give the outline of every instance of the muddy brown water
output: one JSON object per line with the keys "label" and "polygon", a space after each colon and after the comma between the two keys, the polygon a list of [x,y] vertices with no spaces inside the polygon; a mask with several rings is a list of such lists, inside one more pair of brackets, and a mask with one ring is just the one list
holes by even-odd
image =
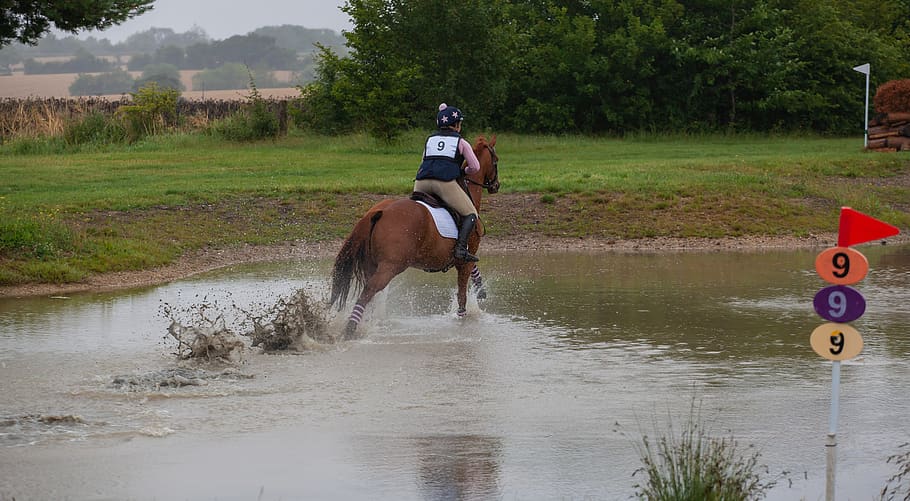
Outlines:
{"label": "muddy brown water", "polygon": [[[810,349],[809,333],[823,322],[812,309],[812,298],[825,283],[814,272],[816,250],[634,254],[563,252],[536,254],[484,254],[480,264],[490,296],[484,302],[471,301],[466,319],[455,317],[453,275],[410,271],[397,278],[367,313],[363,340],[336,344],[308,343],[300,353],[246,350],[238,365],[178,360],[162,305],[188,312],[204,303],[210,312],[222,312],[227,326],[243,324],[244,315],[302,290],[322,300],[326,293],[330,261],[275,263],[234,267],[156,287],[110,293],[0,300],[0,499],[221,499],[628,499],[634,492],[641,463],[635,448],[643,434],[655,438],[672,426],[682,428],[696,402],[701,423],[715,435],[735,437],[744,454],[757,449],[772,475],[788,472],[767,495],[773,500],[824,499],[825,441],[830,404],[831,364]],[[855,287],[867,298],[866,315],[853,323],[866,341],[862,355],[843,364],[838,432],[837,499],[874,499],[896,469],[886,461],[910,436],[910,246],[859,246],[870,262],[870,275]],[[344,315],[328,319],[332,328],[340,328]]]}

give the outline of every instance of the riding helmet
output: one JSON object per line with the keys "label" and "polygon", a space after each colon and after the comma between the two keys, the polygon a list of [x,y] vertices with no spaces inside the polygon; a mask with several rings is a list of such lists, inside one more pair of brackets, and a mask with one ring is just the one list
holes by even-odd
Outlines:
{"label": "riding helmet", "polygon": [[463,115],[461,110],[456,107],[443,103],[440,104],[436,122],[438,128],[454,126],[463,120]]}

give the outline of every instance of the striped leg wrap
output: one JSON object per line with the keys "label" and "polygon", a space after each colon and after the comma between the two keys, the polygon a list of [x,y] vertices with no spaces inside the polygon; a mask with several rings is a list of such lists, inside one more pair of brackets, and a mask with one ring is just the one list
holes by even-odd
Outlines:
{"label": "striped leg wrap", "polygon": [[471,273],[471,278],[474,285],[478,288],[482,287],[482,278],[478,267],[475,265]]}
{"label": "striped leg wrap", "polygon": [[363,315],[365,309],[364,306],[359,303],[355,305],[349,318],[349,321],[358,324],[361,322]]}
{"label": "striped leg wrap", "polygon": [[479,299],[486,299],[487,295],[479,269],[476,265],[475,265],[471,273],[471,279],[474,287],[476,291],[476,297]]}

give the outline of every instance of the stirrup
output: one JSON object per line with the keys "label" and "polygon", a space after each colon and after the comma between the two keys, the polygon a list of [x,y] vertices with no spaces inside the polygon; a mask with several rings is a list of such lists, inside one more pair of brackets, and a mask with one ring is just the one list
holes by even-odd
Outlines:
{"label": "stirrup", "polygon": [[479,258],[468,252],[466,248],[461,247],[457,247],[454,253],[454,257],[457,259],[462,260],[466,262],[478,262]]}

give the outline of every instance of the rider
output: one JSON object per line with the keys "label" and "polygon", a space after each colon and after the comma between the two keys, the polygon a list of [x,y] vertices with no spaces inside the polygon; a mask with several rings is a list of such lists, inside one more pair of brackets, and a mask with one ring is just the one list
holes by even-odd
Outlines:
{"label": "rider", "polygon": [[466,161],[465,174],[474,174],[480,170],[479,162],[470,144],[460,136],[463,118],[462,112],[458,108],[441,103],[439,107],[436,122],[438,130],[427,138],[422,162],[416,176],[414,191],[435,194],[462,216],[462,220],[454,250],[454,257],[464,261],[477,262],[478,258],[467,251],[467,241],[477,222],[477,212],[469,196],[455,180],[460,176],[462,164]]}

